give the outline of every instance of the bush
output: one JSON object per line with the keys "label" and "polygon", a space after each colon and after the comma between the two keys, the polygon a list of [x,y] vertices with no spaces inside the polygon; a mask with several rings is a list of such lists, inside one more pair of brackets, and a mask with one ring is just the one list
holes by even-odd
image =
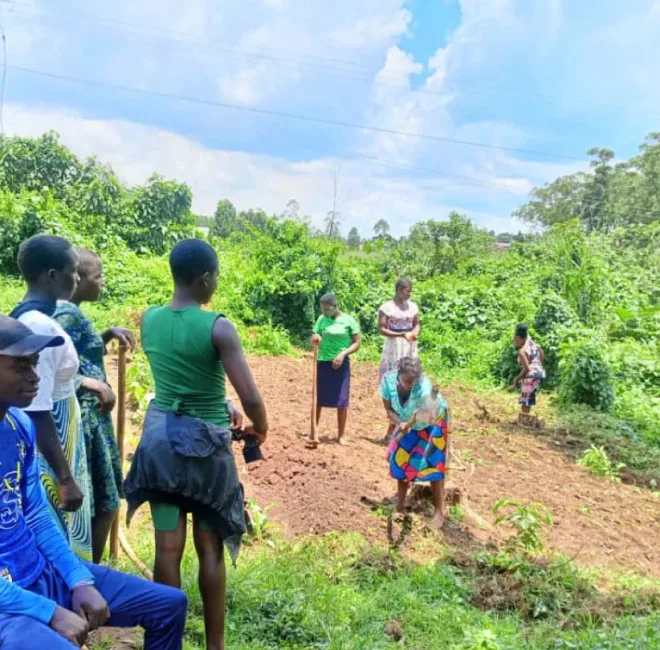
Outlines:
{"label": "bush", "polygon": [[614,401],[614,389],[611,370],[605,358],[602,345],[594,341],[579,341],[574,343],[566,344],[562,349],[562,359],[560,363],[561,382],[560,393],[560,400],[566,404],[586,404],[598,410],[606,412],[610,410]]}
{"label": "bush", "polygon": [[550,291],[543,294],[538,306],[534,319],[533,325],[536,332],[542,337],[546,336],[558,327],[571,327],[576,320],[576,316],[564,299],[555,292]]}

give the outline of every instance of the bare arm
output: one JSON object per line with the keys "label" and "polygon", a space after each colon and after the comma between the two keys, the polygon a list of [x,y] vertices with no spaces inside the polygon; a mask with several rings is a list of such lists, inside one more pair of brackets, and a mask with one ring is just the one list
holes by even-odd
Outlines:
{"label": "bare arm", "polygon": [[37,446],[40,452],[53,470],[59,486],[62,508],[68,511],[76,511],[82,506],[83,495],[75,481],[61,445],[53,416],[50,411],[34,411],[29,414],[35,426]]}
{"label": "bare arm", "polygon": [[401,420],[398,414],[394,410],[392,406],[391,401],[383,398],[383,404],[385,408],[388,420],[397,427],[401,424]]}
{"label": "bare arm", "polygon": [[213,330],[213,343],[219,355],[225,369],[228,378],[237,393],[242,406],[245,413],[252,422],[256,433],[260,434],[264,438],[268,431],[268,425],[266,409],[263,400],[255,383],[250,369],[245,358],[237,331],[233,324],[225,318],[217,318]]}
{"label": "bare arm", "polygon": [[514,385],[518,385],[523,378],[529,373],[529,362],[527,356],[524,352],[520,351],[518,355],[518,361],[522,368],[521,372],[515,377],[514,381]]}
{"label": "bare arm", "polygon": [[358,351],[361,345],[361,337],[359,333],[352,335],[352,345],[343,352],[344,356],[349,356],[353,354]]}
{"label": "bare arm", "polygon": [[539,352],[541,362],[543,365],[545,357],[543,349],[539,346],[537,344],[537,348]]}
{"label": "bare arm", "polygon": [[419,314],[416,314],[413,320],[413,328],[411,332],[412,335],[417,339],[420,333],[421,329],[421,325],[420,321]]}
{"label": "bare arm", "polygon": [[402,332],[396,332],[392,330],[388,329],[388,319],[387,315],[383,312],[379,310],[379,321],[378,325],[381,335],[388,338],[398,338],[403,336],[405,334]]}
{"label": "bare arm", "polygon": [[352,344],[345,350],[338,354],[336,358],[333,361],[333,368],[337,369],[341,367],[347,357],[355,353],[360,348],[361,342],[360,334],[358,333],[353,335],[352,336]]}

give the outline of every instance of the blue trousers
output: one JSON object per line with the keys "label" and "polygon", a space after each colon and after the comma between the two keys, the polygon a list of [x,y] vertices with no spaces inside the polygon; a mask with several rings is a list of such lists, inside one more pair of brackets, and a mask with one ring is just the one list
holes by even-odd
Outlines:
{"label": "blue trousers", "polygon": [[[95,579],[95,587],[108,603],[111,615],[108,626],[120,628],[142,626],[145,630],[144,650],[181,650],[187,611],[187,599],[184,593],[176,589],[115,571],[103,566],[85,563]],[[49,627],[30,617],[16,615],[0,614],[0,650],[75,650],[75,646]],[[58,573],[48,564],[41,578],[28,590],[53,600],[68,610],[71,606],[71,592]]]}

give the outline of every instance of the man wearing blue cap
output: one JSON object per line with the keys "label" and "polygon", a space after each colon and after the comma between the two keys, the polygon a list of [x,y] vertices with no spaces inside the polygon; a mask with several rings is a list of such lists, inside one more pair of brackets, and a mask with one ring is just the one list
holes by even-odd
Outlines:
{"label": "man wearing blue cap", "polygon": [[142,626],[145,630],[144,650],[181,650],[188,600],[183,592],[79,560],[72,551],[51,517],[38,473],[34,427],[30,419],[19,409],[28,407],[37,394],[39,381],[35,368],[41,351],[64,344],[63,338],[38,335],[16,320],[0,315],[0,648],[20,648],[24,650],[69,650],[83,645],[89,631],[105,625],[120,627]]}

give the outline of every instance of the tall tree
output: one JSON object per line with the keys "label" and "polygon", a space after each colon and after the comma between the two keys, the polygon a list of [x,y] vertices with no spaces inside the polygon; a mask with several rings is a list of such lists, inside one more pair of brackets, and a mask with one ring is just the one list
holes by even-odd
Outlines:
{"label": "tall tree", "polygon": [[210,235],[214,237],[225,238],[229,237],[238,228],[238,222],[236,209],[229,199],[223,199],[218,202],[210,229]]}
{"label": "tall tree", "polygon": [[374,233],[377,238],[381,239],[389,236],[390,232],[390,226],[388,222],[384,219],[380,219],[374,226]]}
{"label": "tall tree", "polygon": [[282,214],[282,218],[293,221],[300,221],[300,205],[296,199],[293,198],[288,201]]}
{"label": "tall tree", "polygon": [[190,236],[194,231],[194,218],[190,211],[192,199],[192,192],[186,184],[167,180],[154,173],[144,185],[133,189],[128,200],[127,212],[130,216],[130,227],[126,227],[121,234],[132,248],[139,251],[151,251],[161,256],[171,245],[183,237]]}
{"label": "tall tree", "polygon": [[339,229],[341,222],[341,215],[337,212],[333,210],[328,212],[324,220],[325,224],[325,233],[329,238],[336,239],[340,237]]}
{"label": "tall tree", "polygon": [[608,149],[593,148],[588,151],[588,155],[597,157],[590,163],[594,172],[587,182],[586,189],[583,196],[580,216],[588,233],[597,230],[608,230],[615,226],[614,216],[611,209],[610,192],[611,178],[614,170],[610,163],[614,156],[614,152]]}
{"label": "tall tree", "polygon": [[358,229],[354,226],[349,230],[347,238],[347,245],[351,248],[355,248],[353,249],[359,248],[361,242],[361,238]]}
{"label": "tall tree", "polygon": [[251,226],[263,232],[266,228],[269,218],[265,211],[259,208],[251,208],[246,211],[241,211],[238,216],[239,228],[244,231],[247,225]]}

